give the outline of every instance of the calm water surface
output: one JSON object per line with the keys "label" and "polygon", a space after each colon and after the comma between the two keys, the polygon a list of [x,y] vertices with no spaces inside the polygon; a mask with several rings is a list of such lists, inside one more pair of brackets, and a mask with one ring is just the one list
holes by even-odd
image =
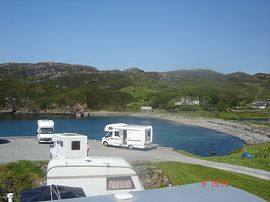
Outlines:
{"label": "calm water surface", "polygon": [[72,117],[54,116],[53,115],[47,116],[33,116],[16,117],[0,115],[0,137],[15,136],[35,136],[36,132],[37,124],[38,119],[46,118],[54,120],[56,132],[74,132],[87,135],[91,139],[101,140],[104,134],[104,128],[107,124],[120,122],[124,123],[137,124],[152,125],[154,132],[153,142],[162,146],[166,146],[187,151],[197,155],[210,156],[212,151],[216,151],[216,155],[224,155],[236,149],[244,146],[244,142],[238,138],[216,131],[204,128],[185,125],[180,124],[170,121],[152,118],[132,117],[128,116],[120,117],[117,116],[113,117],[88,117],[77,119]]}

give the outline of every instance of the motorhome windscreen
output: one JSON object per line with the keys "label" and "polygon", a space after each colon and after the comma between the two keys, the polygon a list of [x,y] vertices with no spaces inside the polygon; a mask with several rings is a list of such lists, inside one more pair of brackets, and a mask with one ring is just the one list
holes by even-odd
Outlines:
{"label": "motorhome windscreen", "polygon": [[53,129],[51,128],[40,128],[39,133],[44,134],[52,134],[53,133]]}
{"label": "motorhome windscreen", "polygon": [[107,177],[107,190],[112,190],[129,189],[135,189],[134,184],[131,177],[129,176],[125,176],[127,177]]}
{"label": "motorhome windscreen", "polygon": [[80,141],[72,141],[71,144],[71,150],[80,150]]}

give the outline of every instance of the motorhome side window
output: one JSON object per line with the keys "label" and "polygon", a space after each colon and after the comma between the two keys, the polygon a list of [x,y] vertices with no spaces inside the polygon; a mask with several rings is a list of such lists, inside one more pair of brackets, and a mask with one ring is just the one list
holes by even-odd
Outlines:
{"label": "motorhome side window", "polygon": [[115,136],[118,136],[119,138],[119,131],[115,131]]}
{"label": "motorhome side window", "polygon": [[71,144],[71,150],[80,150],[80,141],[72,141]]}
{"label": "motorhome side window", "polygon": [[111,190],[128,189],[134,189],[135,187],[133,182],[131,178],[132,177],[126,176],[128,177],[108,177],[107,180],[107,190]]}
{"label": "motorhome side window", "polygon": [[151,135],[151,131],[150,132],[149,130],[147,134],[149,138]]}

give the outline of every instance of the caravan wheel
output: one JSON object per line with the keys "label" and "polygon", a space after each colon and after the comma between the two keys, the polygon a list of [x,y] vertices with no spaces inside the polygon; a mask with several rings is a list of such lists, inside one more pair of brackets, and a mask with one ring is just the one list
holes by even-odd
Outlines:
{"label": "caravan wheel", "polygon": [[128,147],[129,150],[132,150],[133,148],[132,144],[131,146],[130,144]]}
{"label": "caravan wheel", "polygon": [[108,145],[109,144],[105,141],[104,140],[103,144],[106,148]]}

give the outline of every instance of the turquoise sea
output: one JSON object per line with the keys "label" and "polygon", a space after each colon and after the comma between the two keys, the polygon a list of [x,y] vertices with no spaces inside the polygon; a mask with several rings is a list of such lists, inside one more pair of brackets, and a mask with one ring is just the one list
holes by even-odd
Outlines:
{"label": "turquoise sea", "polygon": [[93,117],[76,118],[65,116],[48,115],[48,116],[20,116],[0,115],[0,137],[15,136],[36,136],[37,120],[45,118],[54,120],[56,132],[74,132],[87,135],[91,139],[101,140],[104,135],[104,126],[111,123],[124,123],[137,124],[152,125],[154,131],[153,142],[162,146],[172,147],[179,150],[184,150],[198,155],[207,156],[211,156],[212,151],[216,152],[216,155],[225,155],[237,148],[244,147],[244,143],[241,139],[219,132],[201,127],[197,127],[180,124],[170,121],[160,119],[126,116]]}

